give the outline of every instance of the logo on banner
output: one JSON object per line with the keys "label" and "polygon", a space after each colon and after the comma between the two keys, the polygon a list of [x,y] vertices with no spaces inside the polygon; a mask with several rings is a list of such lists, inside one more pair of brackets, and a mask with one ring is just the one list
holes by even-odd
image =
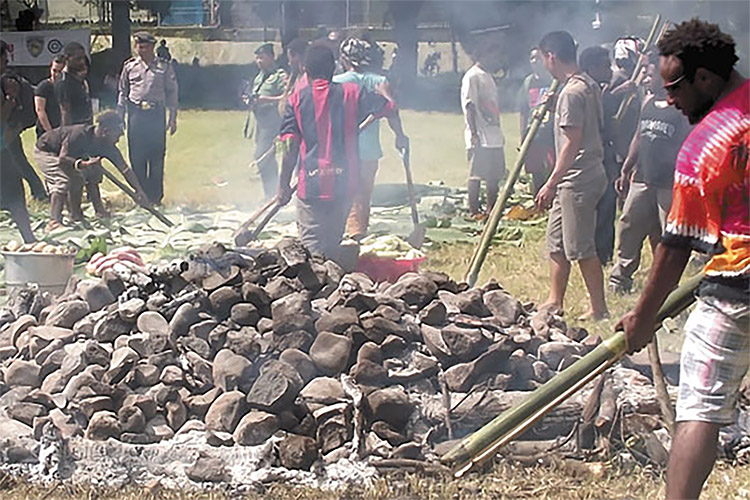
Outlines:
{"label": "logo on banner", "polygon": [[42,52],[44,48],[44,38],[39,36],[29,36],[26,40],[26,46],[28,51],[31,56],[35,58],[39,56]]}
{"label": "logo on banner", "polygon": [[53,54],[57,54],[58,53],[62,50],[64,46],[62,42],[58,39],[57,38],[53,38],[48,42],[47,47],[48,51]]}

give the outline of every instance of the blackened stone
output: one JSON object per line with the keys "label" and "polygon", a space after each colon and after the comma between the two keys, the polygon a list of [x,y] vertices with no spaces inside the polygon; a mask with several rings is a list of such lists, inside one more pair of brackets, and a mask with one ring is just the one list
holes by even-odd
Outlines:
{"label": "blackened stone", "polygon": [[238,290],[232,287],[225,286],[217,289],[209,295],[209,301],[214,312],[219,319],[224,319],[228,317],[233,306],[240,303],[242,298]]}
{"label": "blackened stone", "polygon": [[439,326],[443,325],[447,317],[447,310],[444,304],[440,300],[435,300],[426,306],[419,314],[419,318],[422,323],[433,326]]}
{"label": "blackened stone", "polygon": [[403,389],[395,387],[390,387],[374,391],[366,397],[367,402],[373,416],[373,420],[383,420],[396,430],[402,430],[406,425],[414,409],[414,407]]}
{"label": "blackened stone", "polygon": [[77,287],[77,291],[89,305],[90,311],[95,312],[115,302],[116,301],[116,297],[105,283],[99,280],[84,280],[79,283]]}
{"label": "blackened stone", "polygon": [[345,369],[349,358],[352,342],[348,337],[327,332],[322,332],[317,336],[310,349],[310,355],[317,369],[322,373],[329,375],[334,375],[340,373]]}
{"label": "blackened stone", "polygon": [[223,349],[217,353],[213,363],[213,381],[216,386],[226,391],[238,389],[245,390],[249,388],[252,371],[252,363],[246,358],[236,354],[228,349]]}
{"label": "blackened stone", "polygon": [[252,446],[261,444],[273,435],[279,428],[279,421],[277,416],[263,411],[253,410],[243,417],[237,426],[233,434],[234,441],[239,445],[246,446]]}
{"label": "blackened stone", "polygon": [[479,317],[485,317],[490,315],[490,312],[484,303],[481,290],[477,289],[471,289],[456,295],[456,304],[460,312],[469,315]]}
{"label": "blackened stone", "polygon": [[244,412],[246,407],[245,400],[245,396],[242,392],[236,391],[230,391],[221,395],[211,404],[205,417],[205,421],[207,429],[233,433]]}
{"label": "blackened stone", "polygon": [[255,326],[260,318],[258,310],[253,304],[247,303],[239,303],[232,307],[230,315],[231,319],[240,326]]}
{"label": "blackened stone", "polygon": [[141,433],[145,431],[146,423],[146,418],[142,410],[137,406],[127,406],[121,408],[118,413],[118,417],[122,432],[133,433]]}
{"label": "blackened stone", "polygon": [[110,312],[96,323],[93,333],[94,339],[100,342],[112,342],[121,335],[127,334],[131,331],[133,324],[122,319],[117,311]]}
{"label": "blackened stone", "polygon": [[89,314],[90,310],[88,303],[82,300],[70,300],[65,302],[60,303],[53,307],[45,322],[46,325],[55,326],[65,328],[72,328],[75,323]]}
{"label": "blackened stone", "polygon": [[303,384],[302,379],[293,367],[279,361],[269,361],[263,367],[260,375],[256,380],[248,394],[247,401],[250,407],[275,413],[290,408]]}
{"label": "blackened stone", "polygon": [[330,312],[325,313],[315,322],[315,327],[318,332],[325,331],[339,334],[343,334],[352,325],[359,324],[359,317],[355,308],[336,307]]}
{"label": "blackened stone", "polygon": [[264,288],[253,283],[245,282],[242,287],[242,294],[243,300],[254,305],[264,317],[270,316],[270,310],[271,298]]}
{"label": "blackened stone", "polygon": [[309,470],[312,465],[318,457],[317,444],[315,440],[309,437],[292,434],[288,434],[279,444],[279,458],[282,466],[290,469]]}
{"label": "blackened stone", "polygon": [[484,295],[484,302],[493,317],[498,320],[501,326],[508,327],[516,323],[523,312],[522,304],[516,299],[509,294],[501,290],[488,291]]}
{"label": "blackened stone", "polygon": [[271,306],[272,310],[273,330],[275,334],[282,335],[296,330],[313,331],[313,324],[311,306],[309,298],[305,293],[292,293],[273,302]]}
{"label": "blackened stone", "polygon": [[403,300],[408,304],[414,306],[421,308],[433,300],[438,289],[437,285],[430,279],[424,276],[408,273],[400,278],[395,284],[388,288],[386,295]]}
{"label": "blackened stone", "polygon": [[94,414],[93,415],[90,420],[85,433],[85,438],[93,440],[106,440],[112,437],[115,438],[120,438],[121,430],[117,415],[110,411],[101,411]]}
{"label": "blackened stone", "polygon": [[180,305],[169,323],[171,333],[170,337],[173,342],[178,338],[187,335],[190,327],[196,323],[198,323],[201,319],[198,314],[198,310],[190,303],[185,303]]}
{"label": "blackened stone", "polygon": [[292,294],[298,291],[294,280],[283,276],[277,276],[268,282],[268,284],[264,287],[267,294],[271,301],[274,302],[282,298]]}
{"label": "blackened stone", "polygon": [[468,361],[474,359],[486,345],[486,340],[479,329],[462,328],[455,325],[449,325],[442,329],[442,337],[452,356],[459,361]]}
{"label": "blackened stone", "polygon": [[304,352],[309,352],[314,341],[313,337],[309,332],[298,330],[282,335],[273,334],[273,349],[279,352],[289,349],[297,349]]}

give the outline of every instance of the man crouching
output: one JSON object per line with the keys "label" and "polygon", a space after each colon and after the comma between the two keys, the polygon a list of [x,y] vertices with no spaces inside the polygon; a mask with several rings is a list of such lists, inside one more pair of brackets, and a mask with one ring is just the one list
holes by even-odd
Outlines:
{"label": "man crouching", "polygon": [[126,162],[116,145],[123,133],[124,127],[121,117],[115,111],[106,111],[96,116],[96,125],[80,124],[60,127],[44,133],[37,141],[34,150],[34,156],[38,167],[44,174],[50,197],[50,219],[46,230],[53,230],[61,225],[63,208],[67,199],[71,218],[75,221],[86,221],[81,207],[83,189],[85,185],[89,201],[93,204],[97,217],[104,218],[109,216],[102,202],[99,186],[102,180],[101,159],[106,158],[118,169],[137,193],[139,203],[146,203],[147,199],[133,171]]}

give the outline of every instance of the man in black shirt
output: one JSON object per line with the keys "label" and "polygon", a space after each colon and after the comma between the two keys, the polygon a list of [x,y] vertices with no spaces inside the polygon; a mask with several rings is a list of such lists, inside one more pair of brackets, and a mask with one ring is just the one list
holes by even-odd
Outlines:
{"label": "man in black shirt", "polygon": [[[13,78],[2,78],[0,88],[0,210],[8,210],[20,233],[25,243],[35,242],[35,237],[30,224],[30,220],[26,204],[25,193],[22,181],[22,172],[17,164],[12,150],[7,147],[11,144],[20,141],[17,127],[11,123],[11,118],[18,104],[20,90],[20,84]],[[7,46],[4,41],[0,41],[0,73],[4,73],[7,57]]]}
{"label": "man in black shirt", "polygon": [[61,117],[61,125],[70,125],[84,123],[89,124],[93,123],[93,113],[88,84],[85,78],[88,72],[88,60],[83,47],[74,41],[65,46],[65,55],[67,59],[66,66],[59,79],[55,84],[55,94],[60,105]]}
{"label": "man in black shirt", "polygon": [[60,126],[61,124],[61,118],[60,107],[55,94],[55,82],[59,80],[66,63],[65,55],[59,55],[55,57],[50,65],[50,77],[43,80],[36,87],[34,100],[37,117],[36,134],[38,139],[44,133]]}
{"label": "man in black shirt", "polygon": [[643,241],[648,235],[653,250],[659,242],[672,201],[672,191],[675,163],[679,149],[690,131],[689,121],[679,110],[668,104],[666,92],[663,88],[655,60],[647,68],[646,82],[652,91],[644,101],[641,113],[639,129],[634,136],[620,177],[614,186],[620,196],[626,196],[622,214],[618,224],[618,246],[616,252],[616,261],[609,279],[609,287],[617,293],[629,293],[632,286],[632,276],[638,268]]}
{"label": "man in black shirt", "polygon": [[140,204],[147,204],[147,198],[133,171],[125,161],[116,145],[123,132],[124,127],[121,116],[113,111],[106,111],[97,116],[96,125],[79,124],[61,127],[45,133],[38,139],[34,149],[34,154],[38,167],[44,172],[51,199],[51,219],[47,229],[53,229],[61,224],[64,201],[68,198],[71,215],[74,220],[85,220],[81,208],[82,191],[85,184],[89,199],[94,207],[97,216],[104,217],[108,215],[102,202],[99,187],[102,178],[100,161],[104,158],[108,159],[122,174],[138,195]]}

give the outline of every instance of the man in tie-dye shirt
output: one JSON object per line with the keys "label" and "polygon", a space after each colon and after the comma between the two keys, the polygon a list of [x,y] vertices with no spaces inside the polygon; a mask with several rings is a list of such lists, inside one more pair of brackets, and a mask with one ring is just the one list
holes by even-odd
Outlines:
{"label": "man in tie-dye shirt", "polygon": [[619,322],[627,337],[629,353],[640,350],[652,339],[656,312],[679,280],[693,249],[712,256],[705,268],[697,305],[685,325],[685,340],[682,350],[680,384],[676,411],[677,429],[671,448],[667,476],[667,498],[697,498],[713,466],[720,426],[734,423],[736,405],[742,381],[750,365],[750,176],[748,162],[750,147],[750,82],[733,69],[737,59],[734,40],[715,25],[695,19],[683,23],[667,33],[659,42],[660,70],[669,103],[682,111],[695,126],[677,155],[672,204],[662,241],[657,249],[648,282],[635,308]]}

